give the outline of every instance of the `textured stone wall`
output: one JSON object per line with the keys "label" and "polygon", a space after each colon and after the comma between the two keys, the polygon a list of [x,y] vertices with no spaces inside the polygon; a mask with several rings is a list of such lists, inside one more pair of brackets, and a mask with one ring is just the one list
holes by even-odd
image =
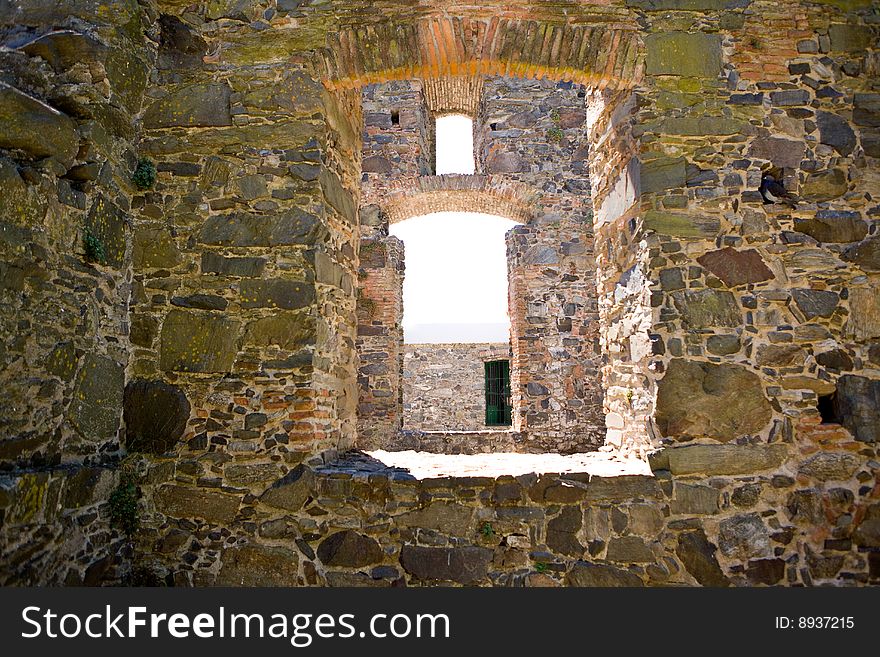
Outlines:
{"label": "textured stone wall", "polygon": [[404,406],[404,429],[419,431],[473,431],[490,429],[486,424],[485,378],[484,364],[487,360],[510,360],[510,348],[508,344],[475,344],[406,344],[404,355],[403,392]]}
{"label": "textured stone wall", "polygon": [[0,409],[0,584],[96,583],[125,569],[119,557],[126,544],[120,532],[110,528],[107,498],[116,485],[114,466],[120,452],[124,373],[130,355],[128,302],[131,288],[131,177],[137,163],[133,117],[138,111],[155,53],[155,15],[135,1],[117,3],[112,17],[97,3],[3,3],[0,7]]}
{"label": "textured stone wall", "polygon": [[[382,0],[310,3],[48,2],[2,3],[0,102],[3,382],[0,562],[3,583],[110,583],[137,571],[177,584],[544,584],[866,584],[880,580],[876,412],[880,377],[876,192],[878,181],[877,1],[669,0],[431,3]],[[497,102],[497,120],[478,122],[481,167],[523,166],[506,174],[568,203],[558,225],[544,212],[512,235],[531,308],[516,309],[513,320],[534,318],[533,355],[547,366],[546,381],[565,381],[565,399],[541,392],[520,402],[526,421],[567,420],[593,378],[575,367],[556,380],[553,363],[592,363],[599,350],[567,356],[565,300],[597,270],[597,303],[571,317],[595,323],[616,388],[607,402],[623,445],[643,429],[662,450],[652,457],[653,478],[530,477],[413,482],[357,462],[315,471],[355,440],[355,292],[361,226],[384,227],[380,207],[370,208],[360,226],[361,92],[330,93],[380,81],[462,75],[545,77],[539,84],[489,77],[482,106]],[[132,454],[126,467],[138,484],[140,528],[131,545],[109,522],[120,445]],[[570,79],[603,93],[594,119],[560,125],[579,87],[551,82]],[[763,204],[758,190],[765,171],[783,182],[797,203]],[[160,176],[152,190],[136,193],[130,177],[140,155],[156,162]],[[539,112],[518,136],[491,135],[513,116],[514,101]],[[572,173],[543,179],[527,143]],[[585,180],[568,154],[580,153],[593,175],[578,194],[559,191]],[[545,249],[559,262],[523,262],[533,245]],[[650,357],[644,355],[646,302],[650,304]],[[93,251],[105,264],[85,263],[85,229]],[[545,100],[563,99],[557,127]],[[651,297],[629,284],[639,270]],[[587,217],[596,217],[596,265]]]}
{"label": "textured stone wall", "polygon": [[575,452],[596,449],[604,436],[596,290],[589,174],[586,166],[589,152],[586,135],[585,89],[579,85],[546,81],[489,78],[484,91],[484,104],[477,131],[478,170],[494,174],[504,173],[508,178],[541,191],[534,218],[529,224],[512,229],[507,238],[509,291],[513,356],[512,380],[515,426],[547,451]]}
{"label": "textured stone wall", "polygon": [[[417,480],[361,455],[328,465],[295,469],[268,489],[254,483],[234,496],[217,491],[198,498],[198,506],[180,504],[170,517],[153,517],[164,528],[160,535],[143,534],[141,564],[176,585],[269,585],[390,586],[447,584],[470,586],[653,586],[861,585],[880,582],[877,554],[879,505],[862,502],[873,474],[866,458],[829,432],[818,442],[801,439],[798,444],[672,446],[653,461],[654,476],[592,477],[586,474]],[[831,440],[841,457],[815,449]],[[161,484],[160,494],[177,484]]]}
{"label": "textured stone wall", "polygon": [[403,244],[396,237],[388,236],[361,240],[358,281],[357,316],[358,389],[359,397],[357,420],[357,447],[361,449],[393,448],[403,424],[403,366],[404,353],[402,320],[403,314],[403,288],[404,266]]}

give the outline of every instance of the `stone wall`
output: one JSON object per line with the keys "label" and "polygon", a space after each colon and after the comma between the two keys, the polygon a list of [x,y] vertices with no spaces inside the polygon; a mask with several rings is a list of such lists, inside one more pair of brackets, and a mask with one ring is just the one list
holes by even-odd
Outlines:
{"label": "stone wall", "polygon": [[[186,584],[549,584],[858,585],[880,581],[876,412],[880,383],[878,243],[878,2],[874,0],[692,0],[420,3],[385,0],[333,2],[60,2],[3,3],[0,100],[2,394],[0,582],[14,584],[144,581]],[[515,357],[538,366],[538,380],[520,380],[519,422],[547,431],[551,450],[570,434],[595,446],[604,434],[592,372],[609,374],[609,409],[623,446],[643,432],[664,449],[652,457],[654,477],[603,479],[584,476],[412,481],[374,465],[335,460],[356,438],[356,283],[360,237],[384,237],[381,206],[361,202],[359,192],[393,171],[362,174],[361,88],[367,83],[455,76],[486,76],[477,125],[480,170],[540,188],[536,215],[510,237]],[[141,529],[129,540],[114,526],[109,499],[121,481],[116,459],[124,453]],[[415,177],[429,173],[430,136],[417,121],[410,134],[422,150],[408,170]],[[784,185],[797,202],[764,204],[759,191],[765,172]],[[150,190],[137,190],[131,179],[140,156],[155,162],[159,178]]]}
{"label": "stone wall", "polygon": [[471,344],[409,344],[405,346],[403,384],[404,406],[404,429],[419,431],[475,431],[487,429],[486,418],[485,379],[484,362],[510,359],[510,348],[508,344],[475,343]]}
{"label": "stone wall", "polygon": [[357,417],[358,429],[357,446],[361,449],[394,448],[403,425],[403,382],[404,352],[402,319],[404,263],[403,243],[395,237],[387,236],[361,240],[357,306],[358,327],[357,350],[359,360],[358,377],[359,404]]}
{"label": "stone wall", "polygon": [[[414,585],[517,586],[656,586],[861,585],[880,582],[880,562],[877,558],[879,504],[870,498],[874,471],[866,456],[844,434],[827,431],[818,441],[800,434],[770,445],[688,445],[669,448],[652,461],[654,476],[592,477],[586,474],[416,480],[364,456],[292,470],[269,489],[254,483],[232,494],[218,491],[181,502],[170,516],[150,515],[151,524],[161,531],[142,534],[140,566],[177,585],[269,585],[390,586]],[[168,464],[154,468],[156,490],[148,499],[174,495],[179,486]]]}
{"label": "stone wall", "polygon": [[126,541],[111,526],[107,497],[116,485],[115,463],[120,455],[124,375],[130,357],[129,310],[132,241],[130,227],[132,176],[138,161],[132,116],[138,113],[155,55],[155,15],[135,1],[124,1],[109,15],[94,3],[5,3],[0,6],[0,342],[0,578],[0,584],[95,583],[115,574]]}

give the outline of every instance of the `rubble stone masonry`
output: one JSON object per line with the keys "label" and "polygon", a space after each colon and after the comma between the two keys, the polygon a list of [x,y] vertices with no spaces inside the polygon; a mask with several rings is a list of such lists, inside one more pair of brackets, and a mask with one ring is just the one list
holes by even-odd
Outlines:
{"label": "rubble stone masonry", "polygon": [[[354,0],[326,1],[30,0],[0,7],[0,584],[385,585],[860,585],[880,583],[880,420],[880,167],[880,3],[876,0],[555,0],[551,2]],[[509,443],[523,451],[616,450],[649,458],[652,476],[591,477],[585,474],[417,480],[349,449],[425,442],[402,435],[401,244],[387,235],[387,225],[449,198],[519,215],[508,244],[515,425]],[[433,177],[433,112],[475,112],[476,176]],[[790,198],[766,204],[760,192],[764,174],[783,184]]]}

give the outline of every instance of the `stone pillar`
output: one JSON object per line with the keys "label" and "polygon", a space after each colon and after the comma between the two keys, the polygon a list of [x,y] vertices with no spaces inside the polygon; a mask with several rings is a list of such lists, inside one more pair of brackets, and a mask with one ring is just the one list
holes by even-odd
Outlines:
{"label": "stone pillar", "polygon": [[403,421],[403,306],[404,244],[396,237],[385,237],[361,241],[357,307],[358,326],[357,349],[359,359],[358,380],[359,402],[357,419],[357,447],[361,449],[389,449],[395,446]]}
{"label": "stone pillar", "polygon": [[531,451],[579,452],[597,449],[604,437],[604,429],[598,343],[598,313],[593,252],[592,209],[587,162],[585,91],[577,84],[491,78],[485,84],[483,110],[477,126],[478,170],[531,186],[538,194],[535,216],[528,224],[513,229],[507,236],[511,328],[513,401],[515,406],[515,428],[524,432]]}

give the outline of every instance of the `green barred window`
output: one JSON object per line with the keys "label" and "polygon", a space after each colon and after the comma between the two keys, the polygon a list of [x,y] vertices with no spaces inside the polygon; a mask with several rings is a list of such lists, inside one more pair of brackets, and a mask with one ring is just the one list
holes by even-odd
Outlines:
{"label": "green barred window", "polygon": [[485,369],[486,424],[490,426],[511,426],[510,386],[510,360],[505,360],[485,362]]}

